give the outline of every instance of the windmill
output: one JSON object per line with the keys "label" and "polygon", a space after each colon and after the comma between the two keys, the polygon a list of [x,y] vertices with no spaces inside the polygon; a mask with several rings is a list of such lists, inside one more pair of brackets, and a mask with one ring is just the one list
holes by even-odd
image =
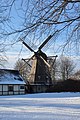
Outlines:
{"label": "windmill", "polygon": [[[32,58],[33,61],[31,71],[29,77],[29,83],[32,84],[46,84],[44,85],[48,84],[51,85],[52,83],[52,81],[50,73],[50,66],[48,62],[47,61],[47,56],[43,51],[42,53],[42,49],[53,36],[54,35],[52,35],[48,36],[48,37],[39,47],[36,53],[28,44],[24,42],[25,41],[21,39],[22,43],[32,52],[35,54],[28,60],[29,62]],[[54,56],[55,58],[58,56]],[[23,60],[25,61],[24,58]]]}

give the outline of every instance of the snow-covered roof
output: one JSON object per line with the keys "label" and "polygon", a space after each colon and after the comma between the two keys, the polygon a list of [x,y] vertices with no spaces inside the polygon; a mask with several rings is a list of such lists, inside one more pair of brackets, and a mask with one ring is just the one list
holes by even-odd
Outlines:
{"label": "snow-covered roof", "polygon": [[13,70],[5,69],[0,69],[0,84],[25,84],[25,83],[17,70]]}

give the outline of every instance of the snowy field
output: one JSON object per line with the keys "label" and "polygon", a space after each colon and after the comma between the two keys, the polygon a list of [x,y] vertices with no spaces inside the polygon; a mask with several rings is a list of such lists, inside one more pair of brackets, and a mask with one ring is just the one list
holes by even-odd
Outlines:
{"label": "snowy field", "polygon": [[29,94],[25,95],[9,96],[0,96],[0,120],[80,120],[80,93],[44,93],[40,94]]}

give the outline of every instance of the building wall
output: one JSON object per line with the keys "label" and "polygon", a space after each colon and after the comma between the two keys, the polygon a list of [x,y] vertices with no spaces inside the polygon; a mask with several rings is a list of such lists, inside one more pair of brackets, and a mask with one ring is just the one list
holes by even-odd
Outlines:
{"label": "building wall", "polygon": [[46,91],[49,86],[45,85],[38,85],[34,84],[36,85],[31,85],[32,91],[31,92],[35,93],[39,93],[46,92]]}
{"label": "building wall", "polygon": [[12,95],[25,94],[25,85],[0,85],[0,95]]}
{"label": "building wall", "polygon": [[2,95],[2,85],[0,85],[0,95]]}

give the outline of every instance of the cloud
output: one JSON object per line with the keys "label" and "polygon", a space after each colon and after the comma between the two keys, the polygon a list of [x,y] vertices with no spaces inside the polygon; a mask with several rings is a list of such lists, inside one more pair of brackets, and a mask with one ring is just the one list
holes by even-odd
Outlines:
{"label": "cloud", "polygon": [[27,54],[23,52],[24,53],[19,54],[19,52],[8,52],[6,53],[7,59],[7,61],[5,65],[5,68],[8,68],[13,69],[15,64],[18,59],[20,59],[25,58],[23,59],[27,58],[30,58],[31,56],[31,54]]}

